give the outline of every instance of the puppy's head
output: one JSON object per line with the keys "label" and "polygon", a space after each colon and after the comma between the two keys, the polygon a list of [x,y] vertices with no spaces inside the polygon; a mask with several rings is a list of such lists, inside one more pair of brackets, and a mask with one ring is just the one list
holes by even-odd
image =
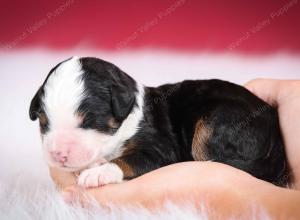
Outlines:
{"label": "puppy's head", "polygon": [[[32,100],[30,107],[30,116],[31,120],[39,119],[41,136],[42,136],[43,147],[48,163],[53,166],[72,171],[80,169],[95,161],[108,160],[112,158],[119,153],[121,144],[134,133],[139,121],[134,108],[138,108],[137,97],[139,93],[135,81],[117,67],[112,64],[96,58],[80,58],[74,57],[59,64],[51,70],[42,86],[41,86]],[[133,131],[126,131],[128,129]]]}

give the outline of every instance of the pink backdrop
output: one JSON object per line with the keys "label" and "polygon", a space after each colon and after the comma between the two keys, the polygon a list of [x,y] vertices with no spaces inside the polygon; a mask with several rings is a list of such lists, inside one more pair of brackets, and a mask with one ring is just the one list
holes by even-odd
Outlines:
{"label": "pink backdrop", "polygon": [[35,46],[40,46],[58,49],[72,48],[76,46],[114,50],[123,49],[151,48],[178,49],[193,51],[205,50],[235,52],[269,53],[280,50],[290,51],[296,53],[300,51],[300,3],[296,0],[253,0],[249,1],[241,0],[225,0],[221,1],[201,0],[178,0],[124,1],[120,0],[102,1],[56,0],[47,1],[31,0],[25,1],[11,0],[0,2],[0,24],[1,30],[0,41],[2,48],[21,48]]}

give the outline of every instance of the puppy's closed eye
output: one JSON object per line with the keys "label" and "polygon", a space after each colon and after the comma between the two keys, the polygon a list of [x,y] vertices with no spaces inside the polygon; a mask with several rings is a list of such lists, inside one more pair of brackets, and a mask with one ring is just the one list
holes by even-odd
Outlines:
{"label": "puppy's closed eye", "polygon": [[78,127],[87,129],[88,128],[103,128],[99,131],[111,134],[112,133],[116,132],[119,128],[121,124],[121,123],[116,121],[115,118],[112,117],[107,120],[107,121],[102,119],[101,117],[99,118],[96,117],[96,115],[90,112],[85,114],[79,112],[78,114],[77,112],[78,123]]}

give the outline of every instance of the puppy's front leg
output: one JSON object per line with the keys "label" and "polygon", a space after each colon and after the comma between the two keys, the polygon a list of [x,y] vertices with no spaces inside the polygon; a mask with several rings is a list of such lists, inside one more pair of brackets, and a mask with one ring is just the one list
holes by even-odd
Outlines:
{"label": "puppy's front leg", "polygon": [[77,181],[80,186],[87,187],[96,187],[101,186],[112,183],[120,183],[124,180],[128,180],[134,178],[143,174],[149,172],[162,166],[161,164],[157,163],[155,157],[151,158],[147,158],[147,156],[142,154],[135,153],[133,154],[125,155],[121,157],[115,159],[107,163],[94,167],[84,170],[79,176]]}
{"label": "puppy's front leg", "polygon": [[78,177],[77,181],[78,185],[85,187],[96,187],[104,185],[111,183],[118,183],[122,182],[123,178],[123,172],[119,166],[114,163],[109,162],[101,165],[86,169],[86,170],[82,171]]}

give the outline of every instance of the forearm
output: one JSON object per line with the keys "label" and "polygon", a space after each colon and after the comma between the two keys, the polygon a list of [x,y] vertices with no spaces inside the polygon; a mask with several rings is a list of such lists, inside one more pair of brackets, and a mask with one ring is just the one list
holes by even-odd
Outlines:
{"label": "forearm", "polygon": [[286,219],[300,217],[300,211],[298,205],[300,202],[300,192],[283,188],[277,187],[271,184],[257,179],[245,173],[227,166],[214,163],[198,163],[196,162],[173,165],[144,175],[138,178],[120,185],[109,185],[99,189],[92,189],[87,191],[96,198],[100,205],[106,206],[107,202],[122,206],[131,205],[141,205],[152,210],[162,209],[166,200],[181,205],[190,202],[200,209],[204,205],[208,211],[208,215],[213,219],[217,216],[221,218],[238,217],[251,218],[254,214],[259,217],[264,212],[274,219]]}
{"label": "forearm", "polygon": [[257,202],[257,206],[261,205],[262,209],[263,207],[272,219],[299,219],[300,217],[300,211],[299,207],[300,201],[300,192],[295,190],[287,189],[276,187],[273,189],[265,190],[265,191],[261,193],[259,197],[259,201]]}
{"label": "forearm", "polygon": [[[118,206],[126,206],[139,205],[151,210],[158,210],[163,208],[166,201],[170,201],[179,205],[186,204],[186,202],[190,202],[200,209],[203,205],[211,218],[219,217],[222,219],[232,217],[243,217],[248,218],[253,217],[254,214],[258,216],[265,213],[273,219],[291,219],[300,217],[300,192],[298,191],[281,188],[255,178],[246,173],[228,166],[221,164],[209,162],[188,162],[165,167],[146,174],[130,181],[120,184],[112,184],[98,188],[88,189],[86,192],[97,200],[100,205],[105,207],[109,204],[114,204]],[[74,186],[66,190],[73,194],[79,193]],[[73,181],[75,176],[68,175],[69,183]],[[83,203],[87,202],[82,195],[80,198]],[[60,177],[59,180],[66,180]],[[54,177],[58,175],[51,175]],[[64,183],[62,185],[68,185]]]}

